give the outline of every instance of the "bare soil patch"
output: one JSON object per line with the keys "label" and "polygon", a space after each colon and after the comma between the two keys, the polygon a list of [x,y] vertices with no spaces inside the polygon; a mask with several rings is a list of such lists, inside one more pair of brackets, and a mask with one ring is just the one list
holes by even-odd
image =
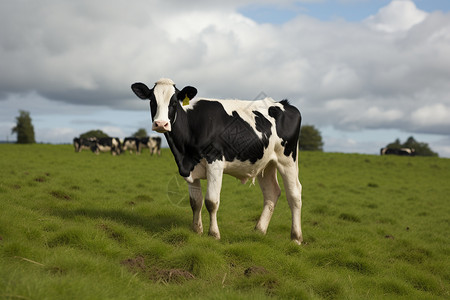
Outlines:
{"label": "bare soil patch", "polygon": [[174,268],[168,269],[160,268],[155,266],[151,266],[147,265],[143,256],[137,256],[136,258],[132,258],[124,260],[120,263],[123,265],[131,272],[138,273],[153,281],[157,282],[166,283],[176,283],[180,284],[188,280],[195,279],[194,275],[188,271],[181,269]]}

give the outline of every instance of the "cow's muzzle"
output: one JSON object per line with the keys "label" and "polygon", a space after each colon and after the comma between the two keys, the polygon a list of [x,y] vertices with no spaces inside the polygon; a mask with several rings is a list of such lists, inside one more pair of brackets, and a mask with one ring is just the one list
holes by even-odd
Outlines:
{"label": "cow's muzzle", "polygon": [[152,126],[152,130],[161,133],[163,133],[171,131],[171,125],[169,121],[165,121],[158,120],[154,121]]}

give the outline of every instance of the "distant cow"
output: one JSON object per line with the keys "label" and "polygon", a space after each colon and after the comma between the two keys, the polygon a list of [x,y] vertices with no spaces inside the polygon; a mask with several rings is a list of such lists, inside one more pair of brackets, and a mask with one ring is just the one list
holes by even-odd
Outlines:
{"label": "distant cow", "polygon": [[144,148],[149,148],[150,153],[151,155],[156,154],[161,155],[161,137],[156,136],[154,137],[148,137],[140,138],[140,145],[141,149]]}
{"label": "distant cow", "polygon": [[123,142],[122,146],[122,150],[125,151],[127,151],[127,149],[130,153],[131,154],[133,150],[134,150],[136,154],[140,154],[140,139],[136,137],[126,137]]}
{"label": "distant cow", "polygon": [[92,148],[95,144],[96,142],[96,138],[94,137],[90,138],[74,138],[73,140],[73,144],[75,151],[76,152],[80,152],[83,150],[88,150]]}
{"label": "distant cow", "polygon": [[201,216],[202,202],[202,193],[200,179],[207,179],[207,186],[205,198],[205,205],[210,215],[209,234],[219,240],[220,236],[217,218],[223,174],[229,174],[239,179],[244,183],[248,180],[257,178],[264,197],[263,211],[255,228],[265,234],[281,191],[277,179],[277,169],[283,178],[286,195],[292,215],[291,239],[300,245],[302,241],[301,220],[301,186],[298,176],[298,142],[301,120],[300,112],[286,100],[276,102],[270,98],[258,101],[224,100],[206,99],[190,100],[198,93],[194,87],[188,86],[179,91],[171,79],[160,79],[151,89],[142,83],[134,83],[131,88],[139,98],[150,101],[150,109],[153,122],[152,129],[164,134],[176,161],[180,175],[188,182],[190,201],[193,212],[193,228],[198,234],[203,232]]}
{"label": "distant cow", "polygon": [[110,151],[112,155],[118,155],[122,152],[120,140],[118,138],[104,137],[105,138],[100,138],[96,140],[95,144],[91,149],[95,154],[99,154],[101,152],[108,152]]}
{"label": "distant cow", "polygon": [[391,148],[385,147],[380,150],[380,155],[391,155],[410,156],[415,156],[415,149],[409,148]]}

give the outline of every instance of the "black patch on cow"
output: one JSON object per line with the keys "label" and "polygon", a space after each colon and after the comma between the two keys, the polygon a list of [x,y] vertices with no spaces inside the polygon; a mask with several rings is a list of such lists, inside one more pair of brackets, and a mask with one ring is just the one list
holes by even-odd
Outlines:
{"label": "black patch on cow", "polygon": [[205,199],[205,205],[207,209],[207,211],[211,213],[212,212],[213,212],[216,207],[216,203],[206,198]]}
{"label": "black patch on cow", "polygon": [[209,163],[218,160],[232,161],[236,159],[253,163],[262,158],[264,153],[264,148],[268,147],[268,139],[271,135],[271,131],[268,127],[270,123],[262,114],[255,113],[258,120],[257,130],[263,133],[263,139],[260,139],[252,127],[240,117],[235,110],[230,117],[227,113],[220,102],[199,100],[193,108],[185,113],[180,104],[176,107],[177,118],[175,123],[172,123],[172,131],[165,134],[169,145],[179,168],[180,175],[184,177],[188,177],[190,173],[203,157]]}
{"label": "black patch on cow", "polygon": [[284,146],[284,154],[287,156],[292,155],[295,162],[297,154],[297,147],[298,141],[301,122],[301,117],[300,113],[296,107],[291,106],[287,100],[280,101],[284,108],[284,112],[280,107],[273,106],[269,108],[269,115],[275,119],[276,123],[276,128],[277,134],[282,140],[282,146]]}
{"label": "black patch on cow", "polygon": [[257,111],[252,111],[255,115],[255,121],[256,129],[262,133],[262,141],[264,145],[265,148],[267,148],[269,143],[270,135],[271,137],[272,132],[271,130],[272,126],[271,122],[266,118],[264,116],[261,112]]}
{"label": "black patch on cow", "polygon": [[161,144],[162,140],[161,137],[152,137],[150,138],[156,142],[156,146],[158,150],[159,149],[161,148]]}
{"label": "black patch on cow", "polygon": [[[111,149],[111,153],[114,153],[118,155],[122,152],[121,144],[119,139],[118,138],[105,137],[97,139],[95,144],[91,145],[91,151],[95,152],[99,150],[99,146],[105,147],[109,147]],[[116,146],[113,142],[114,139],[116,142]]]}
{"label": "black patch on cow", "polygon": [[216,148],[213,143],[210,143],[206,148],[202,149],[201,150],[201,156],[205,158],[208,162],[211,162],[217,159],[221,159],[222,155],[219,149]]}
{"label": "black patch on cow", "polygon": [[258,138],[254,133],[253,129],[242,119],[236,111],[233,112],[233,117],[227,126],[220,135],[224,145],[228,146],[230,148],[229,151],[225,151],[228,155],[227,161],[231,161],[238,155],[247,149],[248,146],[252,144],[254,140]]}

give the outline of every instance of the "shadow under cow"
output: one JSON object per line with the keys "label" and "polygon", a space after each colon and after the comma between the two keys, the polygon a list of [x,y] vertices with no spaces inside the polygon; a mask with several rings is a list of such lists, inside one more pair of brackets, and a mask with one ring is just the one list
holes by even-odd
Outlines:
{"label": "shadow under cow", "polygon": [[52,210],[51,214],[64,219],[74,219],[80,217],[86,217],[92,219],[106,219],[131,227],[140,227],[149,232],[163,232],[175,226],[189,224],[190,220],[189,216],[183,217],[178,214],[167,211],[159,211],[152,214],[140,214],[132,212],[129,212],[117,209],[90,209],[86,208],[70,210],[60,208]]}

